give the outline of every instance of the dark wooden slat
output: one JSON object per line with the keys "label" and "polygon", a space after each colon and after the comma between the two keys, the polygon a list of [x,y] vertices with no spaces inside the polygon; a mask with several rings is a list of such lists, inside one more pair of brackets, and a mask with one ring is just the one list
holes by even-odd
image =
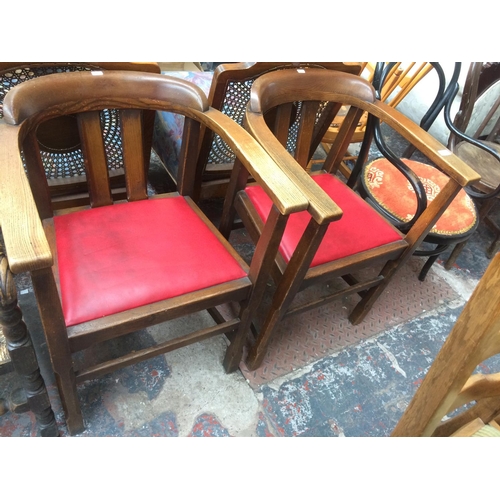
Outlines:
{"label": "dark wooden slat", "polygon": [[363,113],[363,110],[351,106],[331,147],[324,164],[323,169],[331,173],[336,173],[346,153],[359,121]]}
{"label": "dark wooden slat", "polygon": [[184,121],[183,136],[179,160],[177,186],[179,193],[184,196],[189,196],[196,199],[200,196],[202,166],[198,165],[198,147],[200,135],[200,123],[194,120],[186,117]]}
{"label": "dark wooden slat", "polygon": [[319,109],[320,103],[316,101],[306,101],[302,103],[300,119],[300,123],[296,141],[295,158],[298,163],[305,169],[310,159],[310,151],[315,131],[316,117]]}
{"label": "dark wooden slat", "polygon": [[141,110],[131,109],[127,109],[120,112],[121,122],[121,130],[125,171],[125,178],[127,193],[127,199],[130,201],[135,201],[147,199],[146,178],[146,171],[144,165],[144,151],[142,131],[142,115]]}
{"label": "dark wooden slat", "polygon": [[111,205],[113,201],[109,184],[107,169],[107,164],[99,111],[81,113],[77,116],[86,173],[90,199],[92,207],[97,207]]}
{"label": "dark wooden slat", "polygon": [[286,147],[291,119],[294,111],[293,103],[289,103],[279,107],[275,114],[275,120],[273,128],[273,132],[276,137],[283,146]]}
{"label": "dark wooden slat", "polygon": [[77,383],[92,379],[126,366],[137,363],[194,343],[210,338],[214,336],[231,332],[237,329],[240,323],[239,319],[233,319],[221,325],[217,325],[182,336],[139,351],[135,351],[114,360],[108,361],[77,372],[76,377]]}
{"label": "dark wooden slat", "polygon": [[39,213],[42,219],[47,218],[52,216],[51,199],[50,193],[48,188],[47,181],[38,143],[35,133],[30,133],[23,143],[23,152],[33,196]]}
{"label": "dark wooden slat", "polygon": [[341,298],[355,293],[359,293],[372,287],[383,280],[384,276],[378,276],[371,280],[359,283],[348,288],[341,290],[330,295],[329,296],[320,298],[302,305],[297,306],[289,309],[285,315],[287,317],[291,315],[301,313],[330,303]]}

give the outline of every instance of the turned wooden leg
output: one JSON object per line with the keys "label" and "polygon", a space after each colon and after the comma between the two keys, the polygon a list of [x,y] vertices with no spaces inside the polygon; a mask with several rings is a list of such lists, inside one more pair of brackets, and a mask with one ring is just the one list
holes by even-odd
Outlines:
{"label": "turned wooden leg", "polygon": [[14,401],[17,412],[23,405],[23,399],[26,398],[27,405],[34,414],[39,428],[39,432],[41,436],[53,437],[58,436],[58,431],[55,418],[45,384],[40,372],[36,356],[27,327],[23,320],[21,311],[18,306],[17,293],[13,276],[9,269],[7,258],[0,245],[0,323],[7,344],[7,348],[15,371],[22,379],[24,394],[18,393]]}

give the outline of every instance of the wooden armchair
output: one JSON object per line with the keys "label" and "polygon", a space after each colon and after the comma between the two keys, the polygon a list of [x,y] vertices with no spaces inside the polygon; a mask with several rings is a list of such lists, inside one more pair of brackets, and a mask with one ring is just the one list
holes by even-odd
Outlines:
{"label": "wooden armchair", "polygon": [[[283,62],[242,62],[238,63],[225,63],[218,66],[214,71],[208,92],[208,101],[210,106],[219,110],[239,124],[243,123],[245,111],[250,95],[250,89],[255,79],[264,74],[278,70],[312,67],[316,68],[336,70],[359,75],[362,69],[361,63],[327,62],[303,62],[299,63]],[[203,199],[218,197],[223,197],[227,186],[235,156],[224,140],[211,130],[206,129],[202,137],[200,153],[205,165],[200,186],[200,192],[195,194]],[[172,150],[176,149],[180,151],[179,147],[173,148],[171,144],[165,145],[166,135],[171,142],[176,137],[180,136],[180,129],[181,123],[177,122],[174,126],[179,130],[166,130],[167,126],[157,119],[155,134],[154,148],[161,159],[173,181],[177,182],[177,168],[175,160],[176,155],[175,150],[166,155],[161,148]],[[196,73],[185,76],[192,82],[206,84],[206,75]],[[203,75],[203,82],[199,81]]]}
{"label": "wooden armchair", "polygon": [[[76,206],[88,202],[87,182],[76,119],[72,114],[55,118],[46,122],[39,127],[37,137],[43,163],[55,209]],[[2,116],[3,102],[8,92],[22,82],[53,74],[64,74],[70,72],[120,70],[160,73],[160,68],[157,63],[139,62],[18,62],[0,63],[0,120]],[[119,114],[110,108],[101,112],[101,124],[112,191],[115,199],[125,199],[123,160],[121,153]],[[143,117],[143,149],[146,169],[149,168],[155,112],[146,110]]]}
{"label": "wooden armchair", "polygon": [[[227,370],[234,370],[238,365],[249,324],[262,295],[283,229],[277,222],[294,212],[307,208],[307,200],[244,129],[218,111],[210,108],[204,95],[196,86],[175,78],[129,71],[108,71],[100,73],[84,72],[50,76],[24,83],[10,91],[4,102],[4,122],[0,124],[0,220],[11,270],[15,273],[30,272],[69,431],[73,434],[83,430],[83,420],[75,384],[120,368],[219,334],[226,334],[231,340],[224,363]],[[204,216],[190,198],[200,177],[201,165],[197,163],[200,127],[211,128],[233,148],[237,158],[273,201],[273,211],[249,267],[245,262]],[[37,128],[46,120],[73,114],[77,120],[85,163],[91,206],[54,211],[37,140]],[[142,140],[142,110],[160,109],[185,115],[184,132],[178,192],[147,197]],[[90,367],[75,368],[73,354],[101,342],[162,322],[207,309],[214,320],[214,326]],[[104,109],[117,109],[120,116],[127,200],[113,203],[98,113]],[[225,319],[216,307],[232,301],[241,305],[237,317]],[[28,173],[24,173],[23,156]]]}
{"label": "wooden armchair", "polygon": [[[246,116],[246,127],[301,190],[309,200],[308,213],[291,215],[273,270],[276,287],[270,311],[259,329],[257,338],[250,350],[246,363],[251,370],[257,368],[265,355],[267,345],[279,320],[285,316],[320,306],[350,294],[358,294],[361,299],[348,317],[355,325],[361,322],[400,268],[410,257],[425,237],[461,187],[477,180],[477,174],[413,122],[392,108],[376,99],[374,89],[364,78],[335,71],[307,69],[303,71],[274,72],[262,76],[254,82]],[[408,233],[401,233],[335,175],[360,117],[365,112],[382,120],[428,156],[449,175],[446,186],[428,206]],[[260,241],[264,224],[269,214],[270,202],[258,186],[245,188],[244,177],[238,178],[238,172],[233,172],[231,192],[227,199],[220,228],[226,236],[230,231],[234,213],[230,199],[235,198],[234,206],[255,242]],[[350,106],[336,140],[327,157],[321,172],[310,176],[305,170],[312,150],[331,121],[316,123],[318,107],[326,105],[337,111],[344,105]],[[292,156],[285,148],[294,101],[302,103],[296,146]],[[300,302],[301,291],[320,283],[326,284],[323,296]],[[334,285],[333,278],[341,278],[342,287]]]}
{"label": "wooden armchair", "polygon": [[[391,436],[450,436],[493,435],[500,436],[500,374],[473,374],[479,364],[500,352],[500,309],[498,305],[500,298],[500,254],[497,254],[491,262],[431,366],[423,381],[394,430]],[[453,417],[443,420],[446,415]]]}

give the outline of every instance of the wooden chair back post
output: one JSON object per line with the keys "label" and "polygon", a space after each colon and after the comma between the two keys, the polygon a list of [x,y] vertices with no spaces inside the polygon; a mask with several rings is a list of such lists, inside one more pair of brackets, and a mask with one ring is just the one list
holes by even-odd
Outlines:
{"label": "wooden chair back post", "polygon": [[[497,254],[481,279],[431,366],[421,385],[392,433],[393,436],[420,436],[443,435],[440,425],[442,419],[450,412],[471,401],[489,400],[487,405],[482,405],[483,412],[467,412],[471,419],[479,417],[486,423],[500,414],[500,375],[471,375],[477,366],[483,361],[500,352],[500,311],[498,304],[500,297],[500,254]],[[458,416],[441,424],[449,434],[456,432],[465,422]]]}

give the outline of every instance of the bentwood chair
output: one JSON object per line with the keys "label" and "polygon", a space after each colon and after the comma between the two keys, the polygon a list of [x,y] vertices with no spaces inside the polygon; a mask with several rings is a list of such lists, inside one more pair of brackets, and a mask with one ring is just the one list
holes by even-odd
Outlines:
{"label": "bentwood chair", "polygon": [[[289,70],[296,71],[309,67],[334,70],[359,75],[363,67],[361,63],[339,62],[301,62],[297,63],[287,62],[242,62],[238,63],[225,63],[218,66],[213,73],[208,91],[208,101],[211,107],[219,110],[242,126],[246,106],[250,96],[250,89],[255,79],[264,74],[279,70]],[[203,199],[223,197],[228,183],[235,156],[224,140],[211,130],[206,129],[201,141],[200,154],[205,164],[200,185],[200,192],[196,194]],[[177,163],[176,159],[180,151],[179,144],[176,144],[176,139],[181,136],[182,124],[182,117],[166,116],[162,114],[156,120],[154,136],[154,148],[173,181],[177,183]],[[207,85],[207,74],[194,73],[188,73],[183,77],[197,84]],[[289,140],[293,143],[293,135]]]}
{"label": "bentwood chair", "polygon": [[[55,208],[65,208],[78,205],[88,201],[86,176],[76,118],[70,114],[49,120],[39,127],[37,136],[45,173],[48,179],[51,195]],[[152,62],[17,62],[0,63],[0,120],[2,116],[2,104],[8,92],[22,82],[52,74],[64,74],[69,72],[118,70],[137,71],[160,74],[159,64]],[[115,200],[125,198],[123,159],[121,152],[121,142],[119,115],[112,108],[101,112],[101,125],[112,191]],[[143,116],[143,145],[145,168],[149,167],[153,134],[155,111],[145,110]]]}
{"label": "bentwood chair", "polygon": [[[479,223],[484,222],[494,234],[495,238],[486,251],[489,259],[500,249],[500,228],[489,215],[493,208],[498,205],[498,198],[500,194],[500,79],[493,80],[482,92],[478,92],[483,70],[483,62],[474,62],[469,68],[459,111],[452,124],[449,109],[445,108],[445,116],[448,126],[451,130],[448,147],[481,175],[481,180],[466,189],[468,195],[479,204]],[[450,269],[468,241],[464,241],[457,244],[445,263],[445,268]]]}
{"label": "bentwood chair", "polygon": [[[165,76],[128,71],[107,71],[102,73],[82,72],[50,76],[23,83],[10,91],[4,102],[4,121],[0,126],[0,222],[12,273],[30,272],[55,376],[65,411],[69,431],[73,434],[83,430],[83,419],[75,385],[120,368],[219,334],[226,334],[231,341],[224,362],[227,372],[238,367],[247,330],[267,282],[270,266],[274,260],[285,220],[292,212],[307,209],[307,200],[244,129],[218,111],[209,107],[205,95],[193,84]],[[249,267],[190,199],[201,167],[197,162],[200,127],[211,128],[232,147],[237,158],[273,201],[272,213]],[[73,114],[78,123],[90,197],[90,206],[53,211],[37,138],[37,128],[47,120]],[[142,143],[142,110],[159,110],[183,114],[185,119],[178,192],[149,197],[147,192]],[[213,326],[92,366],[76,367],[73,355],[101,342],[159,323],[207,309],[214,320]],[[127,200],[116,202],[112,199],[99,114],[104,109],[117,109],[120,116]],[[227,303],[240,304],[239,314],[227,319],[217,307]],[[27,178],[24,171],[23,157],[26,161]]]}
{"label": "bentwood chair", "polygon": [[[415,147],[410,144],[400,156],[392,150],[386,138],[389,134],[383,131],[379,120],[375,116],[373,126],[375,142],[379,152],[378,158],[366,163],[366,155],[360,155],[348,183],[357,189],[360,194],[364,198],[402,232],[407,233],[413,226],[425,210],[427,205],[445,188],[449,181],[448,172],[441,169],[440,165],[424,154],[423,161],[410,158],[415,154]],[[468,239],[476,229],[479,221],[475,205],[465,189],[461,189],[447,209],[436,222],[423,239],[426,244],[415,250],[415,255],[428,257],[418,276],[422,282],[438,257],[452,245]],[[438,63],[432,63],[440,77],[440,84],[435,100],[421,121],[420,126],[427,131],[446,104],[450,104],[456,94],[457,82],[461,67],[460,63],[456,63],[453,74],[447,85],[442,69]],[[376,89],[381,88],[392,63],[386,66],[380,65],[380,78],[373,83]],[[442,145],[443,154],[449,154],[448,150]]]}
{"label": "bentwood chair", "polygon": [[497,254],[488,267],[431,366],[428,372],[394,430],[391,436],[500,436],[500,373],[483,374],[473,373],[481,363],[494,355],[500,353],[500,309],[498,305],[500,298],[500,254]]}
{"label": "bentwood chair", "polygon": [[[378,100],[372,85],[359,76],[328,70],[305,69],[304,72],[274,72],[262,76],[254,82],[246,115],[246,127],[287,174],[301,189],[309,201],[308,211],[290,216],[273,270],[276,287],[269,313],[257,330],[257,337],[250,349],[245,363],[251,369],[257,368],[262,361],[275,327],[282,317],[323,305],[350,294],[359,294],[360,300],[348,317],[353,324],[360,323],[401,267],[409,259],[462,186],[478,180],[478,175],[453,154],[442,154],[443,146],[404,115]],[[335,175],[360,117],[365,112],[385,122],[418,149],[424,152],[449,175],[446,187],[430,202],[408,234],[402,233]],[[234,207],[255,242],[259,242],[272,203],[257,185],[245,187],[245,176],[233,171],[234,192],[227,197],[220,228],[223,234],[229,234],[235,213],[230,200],[235,197]],[[316,135],[325,129],[315,119],[319,106],[330,106],[337,111],[344,105],[350,106],[337,138],[326,159],[322,171],[310,175],[305,171],[312,147],[322,139]],[[302,102],[295,152],[291,154],[285,149],[294,102]],[[324,297],[300,298],[302,290],[321,283],[329,283]],[[334,286],[334,280],[339,279],[343,286]],[[275,119],[272,123],[269,119],[269,111]]]}
{"label": "bentwood chair", "polygon": [[[433,69],[431,64],[427,62],[419,63],[413,62],[407,63],[397,62],[392,66],[385,79],[380,94],[380,99],[391,107],[396,108],[418,83]],[[334,120],[323,137],[321,143],[326,153],[328,153],[336,138],[343,119],[347,110],[345,112],[336,116]],[[364,113],[359,120],[354,133],[351,139],[351,143],[362,143],[367,125],[367,113]],[[339,171],[347,180],[351,172],[351,167],[346,162],[356,162],[357,155],[348,151],[339,167]],[[375,75],[375,70],[374,63],[363,63],[363,77],[367,73],[366,78],[371,84]]]}

